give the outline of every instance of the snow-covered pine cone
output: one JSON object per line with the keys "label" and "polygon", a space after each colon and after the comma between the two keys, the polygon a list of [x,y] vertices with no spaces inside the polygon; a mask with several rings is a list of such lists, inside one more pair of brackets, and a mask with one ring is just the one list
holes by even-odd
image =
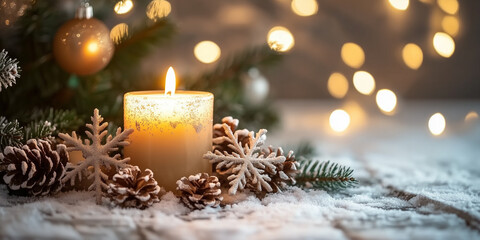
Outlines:
{"label": "snow-covered pine cone", "polygon": [[272,178],[271,182],[273,186],[274,191],[277,192],[281,187],[285,185],[286,182],[290,182],[291,184],[295,184],[295,177],[298,172],[299,164],[296,160],[295,156],[293,151],[289,151],[286,157],[282,148],[281,147],[275,148],[271,146],[262,149],[262,154],[266,156],[270,155],[270,154],[275,152],[275,156],[283,156],[287,159],[283,163],[279,164],[276,164],[276,173],[270,172],[267,168],[266,171],[268,175]]}
{"label": "snow-covered pine cone", "polygon": [[213,147],[212,152],[218,151],[223,152],[225,151],[232,154],[233,150],[229,147],[228,148],[229,143],[225,140],[226,134],[223,124],[227,124],[229,126],[233,133],[237,132],[239,142],[244,146],[248,143],[250,139],[249,135],[249,131],[245,129],[241,130],[237,130],[238,125],[240,121],[229,116],[223,118],[221,123],[214,124],[213,129]]}
{"label": "snow-covered pine cone", "polygon": [[118,173],[113,176],[112,181],[108,184],[105,196],[108,203],[113,206],[118,206],[126,208],[135,208],[144,209],[159,201],[158,195],[161,189],[158,185],[157,181],[153,178],[153,172],[149,169],[147,169],[142,173],[138,166],[133,166],[121,169]]}
{"label": "snow-covered pine cone", "polygon": [[217,207],[224,198],[220,196],[221,194],[220,183],[216,176],[210,176],[206,173],[199,173],[188,177],[183,177],[177,181],[177,190],[180,190],[182,194],[181,198],[185,205],[191,209],[202,209],[208,206]]}
{"label": "snow-covered pine cone", "polygon": [[56,147],[56,151],[52,150],[50,143],[44,140],[39,140],[31,139],[21,148],[8,146],[4,150],[3,154],[0,152],[0,170],[4,171],[3,179],[11,193],[18,195],[22,195],[37,196],[57,193],[63,186],[62,179],[66,172],[65,167],[69,158],[65,145],[59,143]]}

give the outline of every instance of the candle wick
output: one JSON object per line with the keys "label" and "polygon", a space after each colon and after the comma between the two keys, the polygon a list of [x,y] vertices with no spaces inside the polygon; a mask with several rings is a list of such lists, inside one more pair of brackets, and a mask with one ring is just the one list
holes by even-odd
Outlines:
{"label": "candle wick", "polygon": [[172,91],[167,91],[169,92],[165,92],[165,95],[172,96]]}

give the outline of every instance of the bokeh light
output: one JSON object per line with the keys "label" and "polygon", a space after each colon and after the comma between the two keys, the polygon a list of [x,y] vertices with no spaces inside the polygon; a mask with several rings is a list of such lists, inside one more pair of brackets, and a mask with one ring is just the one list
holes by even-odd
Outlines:
{"label": "bokeh light", "polygon": [[423,60],[423,53],[420,47],[417,45],[413,43],[409,43],[404,46],[404,47],[402,51],[402,56],[405,63],[408,67],[415,70],[419,68],[422,64]]}
{"label": "bokeh light", "polygon": [[294,38],[290,31],[286,28],[281,26],[276,26],[271,29],[268,34],[267,41],[271,49],[272,49],[279,52],[285,52],[291,49],[294,45]]}
{"label": "bokeh light", "polygon": [[330,94],[334,97],[340,99],[344,97],[348,91],[349,86],[348,81],[344,75],[340,73],[336,72],[335,72],[330,75],[330,76],[327,83],[327,87]]}
{"label": "bokeh light", "polygon": [[474,111],[470,111],[465,117],[465,122],[467,122],[467,123],[476,121],[479,117],[478,113]]}
{"label": "bokeh light", "polygon": [[147,6],[146,14],[148,18],[154,21],[156,21],[161,18],[165,17],[169,15],[171,11],[171,5],[168,1],[164,0],[152,0]]}
{"label": "bokeh light", "polygon": [[128,35],[128,25],[124,23],[120,23],[113,27],[111,31],[110,32],[110,37],[113,42],[117,44],[119,44],[124,37]]}
{"label": "bokeh light", "polygon": [[434,35],[433,42],[433,44],[434,48],[439,55],[443,57],[448,58],[454,53],[455,49],[455,43],[452,37],[451,38],[448,34],[441,32],[439,32]]}
{"label": "bokeh light", "polygon": [[409,0],[389,0],[390,5],[394,8],[398,10],[402,10],[403,11],[407,9],[409,5]]}
{"label": "bokeh light", "polygon": [[460,27],[460,24],[458,18],[454,16],[445,16],[442,20],[441,24],[444,31],[453,37],[457,35]]}
{"label": "bokeh light", "polygon": [[216,61],[220,57],[221,53],[219,46],[215,43],[211,41],[202,41],[197,44],[194,49],[194,54],[195,56],[200,62],[205,63],[212,63]]}
{"label": "bokeh light", "polygon": [[446,121],[444,117],[441,113],[434,113],[430,118],[428,122],[428,127],[430,131],[433,135],[437,136],[443,133],[445,129],[446,125]]}
{"label": "bokeh light", "polygon": [[316,14],[318,11],[318,5],[316,0],[293,0],[291,3],[291,7],[294,13],[300,16],[310,16]]}
{"label": "bokeh light", "polygon": [[114,11],[118,14],[125,14],[129,12],[130,12],[133,7],[133,2],[130,0],[121,0],[117,2],[114,7]]}
{"label": "bokeh light", "polygon": [[434,2],[434,0],[418,0],[421,2],[427,4],[433,4]]}
{"label": "bokeh light", "polygon": [[459,4],[457,0],[438,0],[437,2],[440,8],[445,12],[449,14],[456,14],[459,8]]}
{"label": "bokeh light", "polygon": [[341,109],[342,109],[348,113],[350,117],[350,122],[349,129],[353,130],[356,129],[361,129],[365,127],[368,124],[369,120],[369,116],[365,109],[365,106],[358,102],[359,101],[351,100],[346,100],[342,106]]}
{"label": "bokeh light", "polygon": [[353,68],[360,68],[363,64],[365,60],[365,55],[363,49],[357,44],[350,42],[348,42],[343,45],[341,49],[341,57],[345,64]]}
{"label": "bokeh light", "polygon": [[394,110],[397,104],[397,98],[394,92],[388,89],[382,89],[377,92],[376,99],[376,101],[377,105],[381,111],[387,114],[392,113]]}
{"label": "bokeh light", "polygon": [[356,71],[353,77],[353,83],[356,90],[362,94],[366,95],[370,95],[375,89],[375,81],[373,76],[369,73],[365,71]]}
{"label": "bokeh light", "polygon": [[341,109],[337,109],[332,112],[329,119],[329,123],[332,130],[336,132],[343,132],[347,129],[350,124],[350,118],[349,114],[345,111]]}

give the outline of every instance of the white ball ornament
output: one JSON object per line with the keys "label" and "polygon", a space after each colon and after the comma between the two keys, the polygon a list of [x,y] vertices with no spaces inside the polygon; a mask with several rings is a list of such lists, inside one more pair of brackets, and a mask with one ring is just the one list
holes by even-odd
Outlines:
{"label": "white ball ornament", "polygon": [[252,104],[259,104],[265,101],[268,95],[269,91],[269,83],[267,79],[263,76],[257,68],[251,68],[244,76],[242,80],[244,89],[244,97]]}

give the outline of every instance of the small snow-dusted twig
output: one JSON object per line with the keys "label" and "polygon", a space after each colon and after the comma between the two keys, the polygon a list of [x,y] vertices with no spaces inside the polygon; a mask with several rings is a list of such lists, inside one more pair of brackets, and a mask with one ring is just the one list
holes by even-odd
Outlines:
{"label": "small snow-dusted twig", "polygon": [[78,165],[74,166],[72,170],[68,172],[63,180],[65,182],[70,181],[71,184],[75,184],[75,178],[77,177],[81,178],[82,172],[89,167],[92,166],[94,170],[92,175],[88,176],[89,179],[95,179],[89,189],[90,190],[96,190],[96,200],[97,204],[101,204],[102,190],[108,186],[103,182],[109,178],[102,170],[101,167],[104,166],[109,169],[113,165],[116,169],[126,167],[130,158],[121,158],[120,154],[117,154],[110,158],[109,153],[118,150],[118,147],[125,146],[130,143],[126,140],[130,134],[135,130],[131,129],[128,129],[122,132],[118,127],[116,137],[108,136],[104,145],[101,142],[108,133],[106,129],[108,125],[106,122],[102,124],[103,119],[99,113],[98,109],[94,109],[94,114],[91,118],[93,124],[85,124],[91,130],[84,133],[90,138],[83,141],[77,136],[76,132],[72,132],[72,135],[60,133],[59,137],[65,141],[68,151],[81,151],[85,160]]}
{"label": "small snow-dusted twig", "polygon": [[305,188],[309,188],[320,189],[328,191],[336,191],[348,188],[357,185],[357,180],[353,176],[353,172],[354,170],[348,167],[342,166],[337,163],[331,163],[330,161],[322,162],[315,160],[308,159],[300,161],[300,173],[296,178],[296,185]]}
{"label": "small snow-dusted twig", "polygon": [[20,77],[20,74],[19,74],[21,70],[17,63],[19,63],[17,59],[13,59],[8,57],[8,52],[4,50],[3,49],[0,53],[0,92],[2,91],[2,87],[6,89],[6,88],[10,87],[16,83],[16,79]]}

